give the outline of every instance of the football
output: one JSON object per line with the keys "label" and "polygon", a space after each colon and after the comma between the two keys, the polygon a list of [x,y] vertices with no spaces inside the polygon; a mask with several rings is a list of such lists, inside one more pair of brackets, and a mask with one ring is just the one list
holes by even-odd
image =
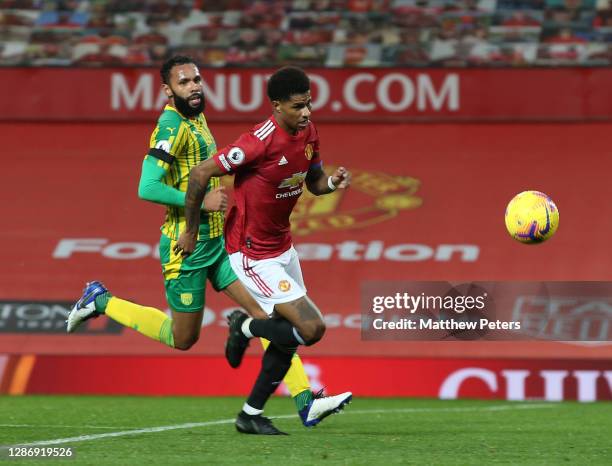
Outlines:
{"label": "football", "polygon": [[540,243],[552,237],[558,228],[559,222],[559,212],[555,204],[550,197],[541,192],[531,190],[519,193],[511,200],[507,206],[505,214],[505,224],[508,232],[514,239],[522,243],[533,244]]}

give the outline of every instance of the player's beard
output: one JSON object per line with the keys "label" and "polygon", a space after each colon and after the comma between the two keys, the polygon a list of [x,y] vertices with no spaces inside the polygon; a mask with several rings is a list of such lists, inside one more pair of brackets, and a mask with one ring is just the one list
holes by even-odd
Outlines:
{"label": "player's beard", "polygon": [[[195,107],[190,104],[189,99],[183,99],[174,92],[174,103],[177,110],[183,115],[188,118],[196,116],[203,112],[205,108],[205,99],[203,93],[196,93],[200,98],[200,103]],[[193,97],[193,93],[189,98]]]}

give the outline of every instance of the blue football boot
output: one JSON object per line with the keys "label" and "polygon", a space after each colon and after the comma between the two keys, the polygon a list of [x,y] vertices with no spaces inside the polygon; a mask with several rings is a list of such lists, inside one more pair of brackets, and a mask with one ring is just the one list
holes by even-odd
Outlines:
{"label": "blue football boot", "polygon": [[108,291],[102,283],[97,281],[87,283],[80,298],[73,307],[66,321],[67,325],[67,332],[70,333],[74,332],[80,324],[91,318],[95,318],[102,314],[96,309],[95,298]]}

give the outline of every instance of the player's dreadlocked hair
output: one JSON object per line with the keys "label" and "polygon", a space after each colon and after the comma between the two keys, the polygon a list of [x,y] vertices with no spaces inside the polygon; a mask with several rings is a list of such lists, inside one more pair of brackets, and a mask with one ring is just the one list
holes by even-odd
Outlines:
{"label": "player's dreadlocked hair", "polygon": [[300,68],[293,66],[286,66],[275,72],[270,78],[267,85],[267,92],[268,96],[271,101],[285,101],[290,99],[293,94],[303,94],[310,90],[310,80],[304,71]]}
{"label": "player's dreadlocked hair", "polygon": [[170,76],[171,69],[175,66],[186,64],[195,64],[195,62],[190,56],[177,55],[170,58],[164,62],[160,70],[161,79],[164,84],[169,84]]}

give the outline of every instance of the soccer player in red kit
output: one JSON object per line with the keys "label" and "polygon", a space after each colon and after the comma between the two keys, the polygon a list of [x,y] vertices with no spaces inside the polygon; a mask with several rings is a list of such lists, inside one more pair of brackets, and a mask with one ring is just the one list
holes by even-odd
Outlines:
{"label": "soccer player in red kit", "polygon": [[[251,337],[258,336],[270,341],[262,360],[262,368],[251,393],[236,420],[237,431],[258,434],[281,434],[262,413],[264,405],[285,375],[298,345],[312,345],[321,339],[325,331],[325,324],[320,311],[307,295],[297,254],[292,244],[289,217],[305,185],[312,194],[322,195],[350,185],[350,173],[341,166],[329,177],[324,173],[319,154],[319,136],[310,118],[311,108],[310,81],[304,71],[296,67],[284,67],[274,73],[268,81],[267,92],[273,107],[273,115],[212,157],[193,168],[190,175],[185,204],[186,226],[175,247],[175,252],[189,255],[196,245],[199,210],[209,178],[234,173],[235,206],[230,211],[225,226],[226,247],[232,267],[243,283],[271,318],[266,320],[254,320],[238,310],[229,318],[230,332],[226,346],[226,357],[233,367],[238,367]],[[323,411],[336,412],[351,400],[352,394],[348,392],[332,397],[316,398],[299,413],[306,426],[312,420],[314,426]]]}

